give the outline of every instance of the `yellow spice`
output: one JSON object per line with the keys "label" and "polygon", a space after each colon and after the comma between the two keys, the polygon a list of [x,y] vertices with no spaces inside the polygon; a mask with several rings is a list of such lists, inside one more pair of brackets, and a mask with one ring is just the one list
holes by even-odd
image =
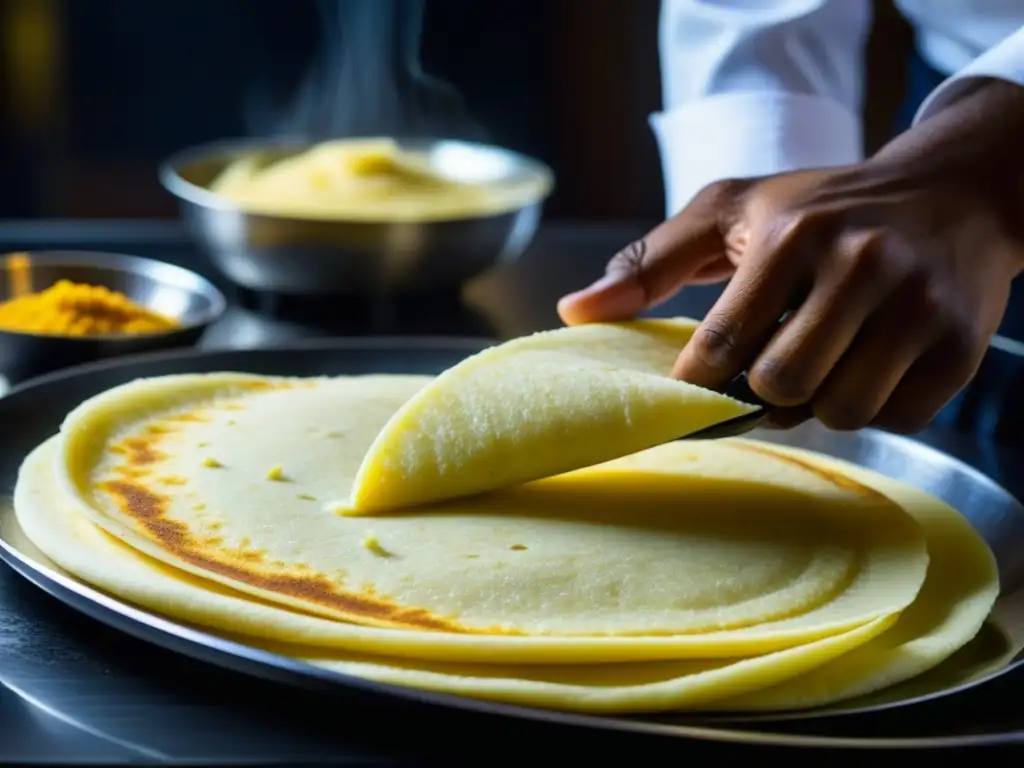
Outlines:
{"label": "yellow spice", "polygon": [[42,292],[20,295],[0,304],[0,330],[51,335],[79,337],[116,334],[121,335],[137,335],[170,331],[178,327],[174,321],[136,305],[122,294],[101,286],[93,286],[62,280]]}
{"label": "yellow spice", "polygon": [[31,293],[31,259],[25,254],[12,254],[3,260],[10,286],[9,291],[11,298],[17,298]]}

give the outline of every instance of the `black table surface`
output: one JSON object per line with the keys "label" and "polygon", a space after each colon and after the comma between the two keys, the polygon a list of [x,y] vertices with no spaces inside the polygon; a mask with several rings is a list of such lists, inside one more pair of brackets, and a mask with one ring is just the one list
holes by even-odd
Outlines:
{"label": "black table surface", "polygon": [[[0,764],[242,764],[457,765],[493,761],[494,756],[537,759],[571,752],[579,759],[643,753],[653,759],[754,756],[739,748],[686,740],[601,734],[595,731],[505,720],[351,693],[329,696],[299,692],[210,667],[136,641],[77,614],[0,565]],[[556,298],[598,276],[610,254],[645,231],[643,224],[563,224],[545,226],[534,245],[518,263],[488,274],[466,288],[461,305],[455,297],[430,297],[390,304],[349,302],[346,306],[234,294],[235,305],[200,343],[207,348],[260,346],[323,335],[458,335],[509,337],[559,325],[554,305]],[[174,222],[0,222],[1,251],[54,249],[105,250],[152,257],[189,267],[219,281]],[[1017,694],[1024,680],[1018,675],[947,704],[841,725],[837,722],[814,727],[820,734],[930,736],[1019,730],[1024,744],[1024,698]],[[921,439],[961,457],[1020,495],[1024,490],[1019,452],[973,435],[931,430]],[[1018,378],[1024,368],[1020,344],[998,340],[975,387],[990,401]],[[719,295],[717,288],[689,289],[654,314],[701,316]],[[774,751],[759,747],[758,758]]]}

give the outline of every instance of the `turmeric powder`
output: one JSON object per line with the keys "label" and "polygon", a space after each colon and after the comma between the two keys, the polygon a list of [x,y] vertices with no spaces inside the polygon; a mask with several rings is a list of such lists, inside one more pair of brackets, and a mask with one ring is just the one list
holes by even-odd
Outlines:
{"label": "turmeric powder", "polygon": [[76,337],[104,335],[139,335],[171,331],[179,326],[175,321],[134,304],[124,295],[104,287],[81,284],[63,280],[42,292],[20,295],[0,304],[0,330],[27,333]]}
{"label": "turmeric powder", "polygon": [[32,280],[31,269],[31,262],[28,256],[23,254],[11,254],[3,260],[2,265],[6,270],[10,282],[9,291],[11,298],[16,298],[31,293],[31,284]]}

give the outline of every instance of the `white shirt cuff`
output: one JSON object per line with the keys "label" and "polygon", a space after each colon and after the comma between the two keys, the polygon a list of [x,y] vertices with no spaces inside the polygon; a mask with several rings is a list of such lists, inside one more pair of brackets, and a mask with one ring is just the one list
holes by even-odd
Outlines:
{"label": "white shirt cuff", "polygon": [[725,93],[683,105],[669,111],[652,115],[650,121],[660,148],[668,217],[678,212],[707,184],[723,179],[757,176],[808,168],[842,165],[862,160],[862,130],[859,116],[831,99],[801,93]]}
{"label": "white shirt cuff", "polygon": [[971,80],[979,77],[1001,79],[1024,87],[1024,27],[987,51],[940,85],[925,99],[913,119],[915,124],[940,111],[961,94],[963,89],[969,85]]}

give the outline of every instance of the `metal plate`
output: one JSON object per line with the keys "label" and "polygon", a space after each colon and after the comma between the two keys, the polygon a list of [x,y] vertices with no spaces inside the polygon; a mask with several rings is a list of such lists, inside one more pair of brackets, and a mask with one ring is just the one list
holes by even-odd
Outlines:
{"label": "metal plate", "polygon": [[[683,716],[602,717],[566,714],[423,692],[344,676],[252,648],[131,606],[78,582],[46,558],[21,534],[9,503],[0,503],[0,556],[27,579],[75,609],[131,635],[194,658],[256,676],[303,687],[329,690],[345,687],[445,706],[578,726],[733,742],[799,746],[912,747],[1024,741],[1024,732],[941,738],[874,739],[815,735],[813,726],[794,734],[786,721],[844,720],[968,691],[984,682],[1024,668],[1020,655],[999,671],[991,672],[989,662],[1019,642],[1024,625],[1024,507],[1004,490],[968,465],[912,440],[878,432],[832,433],[812,424],[787,433],[766,432],[755,437],[806,448],[855,462],[928,491],[963,511],[996,552],[1004,587],[999,609],[1005,635],[987,629],[966,650],[976,658],[945,679],[942,665],[934,676],[940,689],[908,690],[908,698],[865,700],[826,710],[752,717],[725,716],[710,718]],[[363,339],[313,343],[275,349],[159,354],[84,367],[36,380],[0,399],[0,424],[16,424],[0,444],[0,494],[9,496],[22,458],[34,447],[56,432],[65,414],[83,400],[116,385],[139,377],[220,370],[246,371],[276,375],[327,375],[380,372],[436,373],[486,345],[477,339]]]}

